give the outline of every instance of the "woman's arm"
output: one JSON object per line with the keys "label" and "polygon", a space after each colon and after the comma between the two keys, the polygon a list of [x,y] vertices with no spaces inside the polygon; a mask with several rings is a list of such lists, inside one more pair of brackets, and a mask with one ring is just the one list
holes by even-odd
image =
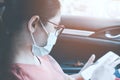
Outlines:
{"label": "woman's arm", "polygon": [[[84,78],[81,76],[81,71],[83,71],[91,65],[92,65],[95,59],[95,55],[94,54],[93,55],[91,55],[91,57],[88,59],[87,63],[84,65],[84,67],[82,68],[79,73],[73,74],[72,75],[68,75],[66,74],[68,78],[72,78],[67,80],[84,80]],[[73,78],[73,79],[72,79]]]}

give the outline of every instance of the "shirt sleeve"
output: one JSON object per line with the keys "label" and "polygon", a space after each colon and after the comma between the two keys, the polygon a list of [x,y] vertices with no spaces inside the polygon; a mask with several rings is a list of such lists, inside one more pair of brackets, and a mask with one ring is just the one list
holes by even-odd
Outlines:
{"label": "shirt sleeve", "polygon": [[47,56],[49,61],[53,66],[54,68],[63,74],[64,74],[64,73],[61,67],[58,63],[52,56],[49,55]]}
{"label": "shirt sleeve", "polygon": [[60,73],[64,76],[65,80],[74,80],[76,79],[67,74],[63,72],[62,68],[60,66],[57,62],[52,56],[48,55],[48,58],[51,63],[52,64],[53,64],[55,69],[56,69],[60,72],[62,72]]}

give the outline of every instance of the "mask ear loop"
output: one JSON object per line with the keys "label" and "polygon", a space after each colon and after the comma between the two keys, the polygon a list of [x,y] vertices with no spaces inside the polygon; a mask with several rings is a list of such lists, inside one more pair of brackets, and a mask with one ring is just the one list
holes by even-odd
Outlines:
{"label": "mask ear loop", "polygon": [[[48,33],[43,24],[41,20],[40,19],[40,23],[47,34],[48,34]],[[37,45],[35,40],[33,36],[33,33],[31,33],[31,36],[34,44]]]}
{"label": "mask ear loop", "polygon": [[48,34],[48,32],[42,22],[40,18],[40,23],[47,34]]}
{"label": "mask ear loop", "polygon": [[[41,60],[36,56],[34,54],[33,52],[33,54],[35,63],[36,64],[40,63],[41,65]],[[37,45],[33,36],[33,33],[31,33],[31,36],[34,44]]]}
{"label": "mask ear loop", "polygon": [[33,39],[33,44],[37,45],[35,40],[33,36],[33,33],[31,33],[32,41]]}

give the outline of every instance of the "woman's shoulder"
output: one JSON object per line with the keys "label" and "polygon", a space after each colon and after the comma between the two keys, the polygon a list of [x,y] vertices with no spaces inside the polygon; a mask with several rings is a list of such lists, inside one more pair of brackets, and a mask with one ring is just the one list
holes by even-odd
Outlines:
{"label": "woman's shoulder", "polygon": [[34,74],[39,70],[39,74],[40,72],[42,74],[40,70],[41,70],[39,66],[31,64],[30,64],[17,63],[13,64],[12,64],[10,72],[11,72],[11,74],[17,78],[19,78],[16,80],[25,80],[25,78],[29,78],[30,75],[32,77],[29,79],[27,80],[33,80],[31,78],[34,78]]}
{"label": "woman's shoulder", "polygon": [[9,69],[11,75],[15,77],[16,79],[14,80],[23,80],[23,75],[22,77],[23,73],[22,75],[22,69],[19,65],[21,64],[17,65],[19,64],[12,64],[11,67],[10,71]]}

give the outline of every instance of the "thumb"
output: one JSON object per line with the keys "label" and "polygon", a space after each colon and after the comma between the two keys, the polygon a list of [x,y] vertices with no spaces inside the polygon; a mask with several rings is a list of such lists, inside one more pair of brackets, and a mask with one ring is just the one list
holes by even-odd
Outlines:
{"label": "thumb", "polygon": [[95,54],[92,54],[90,58],[88,60],[84,66],[81,70],[82,71],[89,67],[91,65],[92,65],[95,59]]}

